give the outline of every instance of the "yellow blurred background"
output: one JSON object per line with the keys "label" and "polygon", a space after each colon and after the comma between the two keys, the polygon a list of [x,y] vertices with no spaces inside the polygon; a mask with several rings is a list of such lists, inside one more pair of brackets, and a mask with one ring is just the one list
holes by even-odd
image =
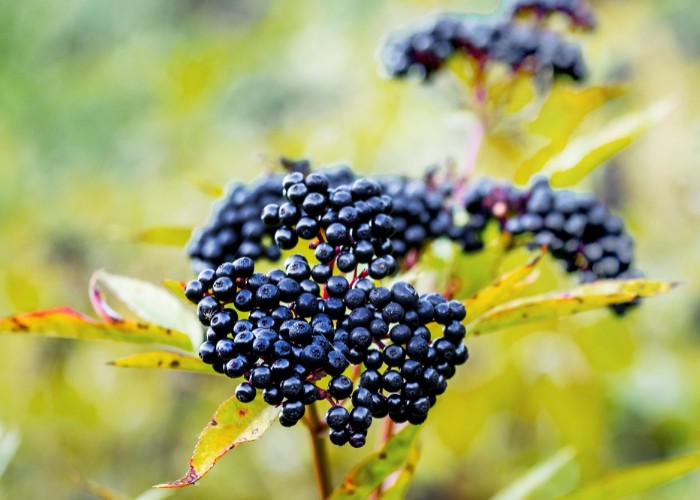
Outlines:
{"label": "yellow blurred background", "polygon": [[[141,230],[160,225],[198,226],[206,220],[211,200],[198,186],[248,180],[273,167],[278,156],[307,157],[320,164],[345,160],[364,172],[420,173],[427,164],[463,159],[469,118],[458,112],[461,100],[458,90],[444,79],[426,87],[381,79],[375,52],[386,32],[437,9],[488,13],[497,8],[497,1],[355,1],[167,0],[110,2],[102,0],[0,2],[0,316],[63,305],[90,311],[86,287],[92,272],[99,268],[152,281],[191,278],[184,250],[138,243],[133,237]],[[668,99],[675,105],[668,117],[584,183],[624,215],[637,242],[638,265],[651,278],[688,281],[679,291],[644,304],[622,320],[597,312],[470,340],[471,360],[457,375],[423,430],[421,459],[409,498],[487,498],[529,467],[571,444],[579,456],[550,486],[552,495],[620,466],[700,450],[700,111],[700,13],[692,0],[612,0],[596,2],[601,24],[595,34],[582,39],[594,82],[628,80],[630,94],[600,117],[606,119]],[[0,340],[0,431],[18,436],[19,447],[0,476],[0,498],[94,498],[81,483],[89,479],[131,496],[183,474],[198,433],[236,385],[227,379],[190,374],[118,370],[106,362],[136,350],[125,345],[2,336]],[[177,498],[313,498],[315,491],[305,430],[274,427],[258,442],[241,447],[227,457],[197,486],[174,493]],[[699,498],[700,474],[693,473],[640,498]],[[332,449],[335,482],[369,450]],[[555,263],[546,262],[542,290],[575,284]],[[500,172],[497,165],[479,164],[480,173]],[[464,262],[477,267],[479,256]]]}

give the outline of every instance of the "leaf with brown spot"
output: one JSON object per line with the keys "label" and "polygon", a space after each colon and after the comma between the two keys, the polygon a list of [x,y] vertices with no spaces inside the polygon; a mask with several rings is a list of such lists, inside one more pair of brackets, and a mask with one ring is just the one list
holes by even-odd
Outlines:
{"label": "leaf with brown spot", "polygon": [[179,488],[193,484],[200,479],[214,466],[216,462],[232,449],[243,443],[249,442],[259,439],[275,420],[280,409],[267,405],[260,396],[250,403],[242,403],[232,396],[222,403],[215,413],[208,425],[203,429],[189,463],[188,472],[181,478],[172,482],[156,485],[157,488]]}
{"label": "leaf with brown spot", "polygon": [[166,351],[154,351],[150,352],[139,353],[114,360],[111,364],[117,367],[126,368],[144,368],[167,369],[195,372],[214,375],[219,375],[210,366],[202,362],[200,358],[195,356]]}
{"label": "leaf with brown spot", "polygon": [[188,242],[191,236],[193,229],[192,227],[178,226],[156,226],[140,231],[135,237],[136,240],[143,243],[173,246],[180,248],[184,247]]}
{"label": "leaf with brown spot", "polygon": [[465,306],[469,317],[477,318],[490,309],[508,300],[509,296],[514,294],[517,285],[529,278],[545,253],[545,250],[541,250],[534,258],[524,265],[506,273],[469,298],[464,301]]}
{"label": "leaf with brown spot", "polygon": [[373,453],[357,464],[350,472],[341,485],[331,495],[330,499],[365,499],[382,484],[385,479],[393,473],[406,465],[414,448],[414,444],[421,429],[420,426],[408,425],[391,438],[380,451]]}
{"label": "leaf with brown spot", "polygon": [[476,335],[488,333],[524,323],[559,317],[602,308],[610,305],[624,303],[643,297],[653,297],[667,292],[680,284],[641,279],[627,281],[617,280],[603,280],[581,286],[565,292],[556,292],[518,299],[496,306],[471,322],[467,327],[467,335]]}
{"label": "leaf with brown spot", "polygon": [[3,318],[0,318],[0,333],[41,335],[52,337],[89,340],[107,340],[140,344],[156,344],[190,350],[191,342],[188,336],[182,333],[155,325],[138,323],[130,320],[110,321],[99,321],[84,315],[68,307],[61,307],[53,309],[36,311]]}

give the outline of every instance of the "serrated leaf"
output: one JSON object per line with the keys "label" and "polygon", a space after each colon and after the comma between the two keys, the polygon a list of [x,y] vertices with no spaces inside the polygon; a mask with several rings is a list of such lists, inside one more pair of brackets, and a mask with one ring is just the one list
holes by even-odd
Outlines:
{"label": "serrated leaf", "polygon": [[514,175],[515,182],[523,184],[544,167],[551,158],[560,153],[565,149],[573,133],[590,113],[596,110],[612,99],[624,94],[624,88],[618,85],[604,86],[594,86],[581,89],[559,84],[553,87],[542,107],[537,117],[528,124],[527,131],[531,134],[546,138],[548,142],[524,159],[518,167]]}
{"label": "serrated leaf", "polygon": [[159,226],[146,229],[137,234],[135,239],[140,242],[152,244],[156,244],[180,247],[184,247],[190,239],[193,229],[192,227],[174,226]]}
{"label": "serrated leaf", "polygon": [[[137,316],[151,323],[186,333],[190,338],[193,346],[198,345],[202,339],[202,330],[192,310],[175,297],[165,288],[141,280],[109,273],[105,271],[98,271],[93,276],[93,283],[100,282],[107,286],[116,296],[123,303]],[[192,346],[187,350],[193,350]]]}
{"label": "serrated leaf", "polygon": [[130,356],[119,358],[110,363],[114,366],[124,368],[146,368],[161,369],[180,370],[215,375],[219,375],[210,366],[201,361],[200,357],[166,351],[154,351],[150,352],[138,353]]}
{"label": "serrated leaf", "polygon": [[335,499],[364,499],[377,489],[388,476],[401,468],[407,463],[417,437],[420,431],[420,426],[409,425],[400,431],[389,440],[382,449],[370,455],[356,465],[346,477],[342,484],[332,494],[330,498]]}
{"label": "serrated leaf", "polygon": [[3,318],[0,318],[0,333],[41,335],[52,337],[88,340],[106,340],[139,344],[156,344],[190,350],[192,345],[188,336],[178,331],[151,324],[132,321],[124,319],[100,322],[95,320],[67,307],[60,307],[53,309],[36,311]]}
{"label": "serrated leaf", "polygon": [[540,487],[544,485],[558,472],[571,462],[575,456],[575,451],[571,448],[564,448],[559,451],[553,456],[530,469],[522,476],[518,478],[512,483],[492,497],[492,500],[523,500],[531,497]]}
{"label": "serrated leaf", "polygon": [[406,493],[412,481],[418,461],[420,457],[420,452],[415,443],[409,454],[406,465],[402,468],[393,484],[382,492],[381,498],[384,500],[402,500],[406,497]]}
{"label": "serrated leaf", "polygon": [[661,102],[645,111],[631,114],[616,120],[592,134],[574,140],[557,156],[551,159],[545,166],[544,171],[551,174],[550,182],[553,187],[566,187],[574,185],[609,159],[631,144],[653,124],[661,120],[670,112],[671,108],[668,102]]}
{"label": "serrated leaf", "polygon": [[189,469],[185,476],[173,482],[156,485],[157,488],[178,488],[191,485],[200,479],[229,451],[241,444],[259,439],[274,421],[280,409],[267,405],[260,396],[250,403],[241,403],[234,396],[223,402],[217,410],[208,425],[203,429],[189,463]]}
{"label": "serrated leaf", "polygon": [[569,315],[602,308],[610,305],[628,302],[641,297],[651,297],[665,293],[679,285],[675,283],[669,283],[642,279],[625,281],[604,280],[580,286],[565,292],[556,292],[515,300],[499,305],[488,311],[470,323],[467,328],[468,335],[476,335],[492,332],[520,324]]}
{"label": "serrated leaf", "polygon": [[700,453],[694,453],[673,458],[643,464],[611,473],[573,493],[564,497],[567,500],[604,500],[625,497],[643,492],[663,484],[700,468]]}
{"label": "serrated leaf", "polygon": [[537,265],[545,253],[543,250],[536,256],[526,264],[506,273],[464,301],[464,304],[470,317],[477,318],[497,305],[507,300],[508,296],[513,294],[516,286],[530,276]]}

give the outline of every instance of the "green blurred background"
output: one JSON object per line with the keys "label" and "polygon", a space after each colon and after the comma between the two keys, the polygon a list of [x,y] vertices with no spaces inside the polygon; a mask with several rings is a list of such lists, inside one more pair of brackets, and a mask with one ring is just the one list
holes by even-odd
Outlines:
{"label": "green blurred background", "polygon": [[[387,31],[439,8],[487,13],[496,9],[497,1],[329,1],[103,0],[0,2],[0,316],[66,304],[88,312],[87,284],[91,273],[98,268],[153,281],[190,278],[184,250],[134,243],[137,231],[159,225],[199,225],[206,219],[211,200],[197,185],[249,179],[271,167],[279,155],[306,156],[319,163],[349,160],[359,171],[420,172],[426,165],[449,158],[462,159],[469,120],[457,112],[460,94],[445,80],[426,87],[382,80],[377,73],[376,48]],[[578,449],[577,463],[566,468],[552,485],[553,493],[617,467],[700,449],[700,169],[696,158],[700,157],[700,14],[693,0],[614,0],[597,2],[601,27],[584,45],[595,81],[626,78],[631,92],[620,106],[634,111],[671,97],[676,107],[662,123],[584,183],[624,214],[638,242],[638,264],[652,278],[689,281],[682,289],[644,304],[623,321],[598,312],[470,341],[472,359],[459,374],[424,429],[422,455],[410,498],[486,498],[531,466],[569,444]],[[184,472],[198,433],[235,384],[209,376],[114,369],[107,361],[135,351],[131,346],[2,336],[0,340],[0,428],[18,433],[21,444],[0,479],[0,498],[93,498],[80,483],[90,479],[134,497],[155,483],[176,479]],[[176,492],[176,498],[312,498],[315,492],[305,431],[273,428],[260,442],[242,447],[223,460],[198,486]],[[692,474],[647,494],[644,498],[698,498],[700,474]],[[336,481],[369,450],[333,449]],[[554,263],[546,262],[543,289],[574,285]],[[482,174],[496,170],[493,165],[479,165]]]}

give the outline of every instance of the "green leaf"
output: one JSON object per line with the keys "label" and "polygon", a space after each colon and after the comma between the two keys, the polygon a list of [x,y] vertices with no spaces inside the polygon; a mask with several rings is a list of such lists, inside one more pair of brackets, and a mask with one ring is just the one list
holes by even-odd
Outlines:
{"label": "green leaf", "polygon": [[179,370],[195,372],[213,375],[218,375],[210,366],[201,361],[200,357],[166,351],[154,351],[150,352],[138,353],[130,356],[119,358],[110,363],[117,367],[128,368],[149,368]]}
{"label": "green leaf", "polygon": [[159,226],[146,229],[140,232],[136,236],[136,240],[144,243],[174,246],[182,248],[187,244],[191,236],[193,228],[180,226]]}
{"label": "green leaf", "polygon": [[643,112],[634,113],[614,121],[590,135],[579,138],[569,143],[565,149],[557,156],[551,159],[544,168],[545,173],[551,173],[551,183],[553,187],[565,187],[574,185],[609,159],[631,144],[652,125],[667,116],[672,107],[668,102],[662,102]]}
{"label": "green leaf", "polygon": [[36,311],[3,318],[0,318],[0,333],[40,335],[54,337],[88,340],[106,340],[139,344],[158,344],[188,350],[192,350],[192,344],[188,336],[178,331],[150,324],[121,319],[115,319],[101,322],[95,320],[67,307],[61,307],[53,309]]}
{"label": "green leaf", "polygon": [[563,448],[547,460],[538,464],[505,488],[492,497],[492,500],[523,500],[531,497],[540,487],[544,485],[558,472],[571,462],[575,456],[575,451],[571,448]]}
{"label": "green leaf", "polygon": [[384,500],[401,500],[406,497],[406,493],[411,482],[420,456],[420,452],[417,445],[414,445],[409,454],[406,465],[400,471],[394,483],[383,491],[381,497]]}
{"label": "green leaf", "polygon": [[478,292],[473,295],[463,302],[469,315],[473,317],[478,317],[499,304],[505,301],[509,296],[513,294],[517,285],[521,283],[532,274],[535,268],[543,256],[545,252],[544,249],[528,263],[513,270],[503,275]]}
{"label": "green leaf", "polygon": [[563,498],[567,500],[603,500],[626,497],[649,490],[700,468],[700,453],[693,453],[687,455],[639,465],[611,473],[573,493]]}
{"label": "green leaf", "polygon": [[260,396],[250,403],[241,403],[234,396],[224,401],[215,413],[210,422],[203,430],[190,460],[188,472],[181,478],[172,482],[156,485],[157,488],[179,488],[193,484],[200,479],[214,466],[216,462],[232,449],[243,443],[254,441],[260,438],[274,421],[280,409],[267,405]]}
{"label": "green leaf", "polygon": [[471,322],[467,327],[468,335],[476,335],[488,333],[524,323],[559,317],[602,308],[610,305],[628,302],[641,297],[651,297],[665,293],[679,285],[678,283],[670,283],[641,279],[625,281],[604,280],[580,286],[565,292],[555,292],[511,301],[495,307]]}
{"label": "green leaf", "polygon": [[419,426],[409,425],[392,437],[381,450],[370,455],[356,465],[350,472],[343,482],[332,494],[330,498],[335,499],[364,499],[381,485],[384,480],[391,474],[404,466],[408,460],[420,430]]}
{"label": "green leaf", "polygon": [[[202,338],[202,330],[192,310],[175,297],[165,288],[147,282],[132,278],[108,273],[104,271],[98,271],[93,276],[92,283],[94,288],[96,283],[100,282],[107,286],[116,296],[123,303],[139,317],[154,324],[186,333],[190,338],[193,346],[199,345]],[[188,350],[192,350],[191,346]]]}

